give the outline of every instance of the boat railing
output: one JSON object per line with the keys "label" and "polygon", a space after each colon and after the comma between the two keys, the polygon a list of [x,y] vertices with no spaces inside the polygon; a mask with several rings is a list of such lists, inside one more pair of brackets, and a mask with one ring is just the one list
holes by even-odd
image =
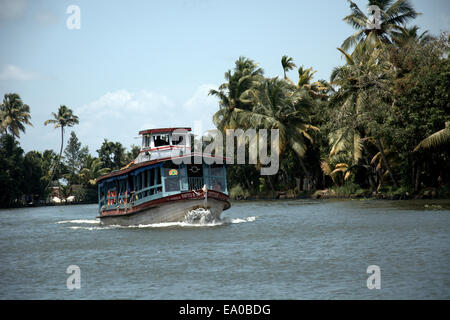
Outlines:
{"label": "boat railing", "polygon": [[204,185],[204,181],[202,177],[189,177],[188,180],[188,189],[191,190],[197,190],[202,189],[203,185]]}

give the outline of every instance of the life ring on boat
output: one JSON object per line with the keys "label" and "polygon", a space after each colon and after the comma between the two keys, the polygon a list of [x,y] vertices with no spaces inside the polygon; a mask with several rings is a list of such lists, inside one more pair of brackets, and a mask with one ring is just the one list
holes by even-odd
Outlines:
{"label": "life ring on boat", "polygon": [[191,166],[189,170],[190,172],[194,173],[194,174],[199,172],[201,170],[196,166]]}

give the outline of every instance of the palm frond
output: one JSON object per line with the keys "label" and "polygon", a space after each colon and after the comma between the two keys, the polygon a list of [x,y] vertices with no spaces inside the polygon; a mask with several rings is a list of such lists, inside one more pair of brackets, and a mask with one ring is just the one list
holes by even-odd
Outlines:
{"label": "palm frond", "polygon": [[415,147],[414,152],[416,152],[422,149],[426,149],[431,148],[442,145],[449,142],[450,140],[450,122],[446,122],[445,124],[445,128],[439,131],[434,133],[423,140]]}

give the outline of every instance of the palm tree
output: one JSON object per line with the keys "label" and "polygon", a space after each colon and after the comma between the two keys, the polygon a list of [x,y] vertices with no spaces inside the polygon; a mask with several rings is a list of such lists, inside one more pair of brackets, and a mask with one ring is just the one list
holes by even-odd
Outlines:
{"label": "palm tree", "polygon": [[72,189],[72,185],[69,184],[65,185],[61,185],[60,183],[59,188],[59,194],[61,201],[62,202],[66,203],[68,198],[72,195],[73,191]]}
{"label": "palm tree", "polygon": [[398,46],[403,46],[408,43],[412,41],[421,44],[426,44],[435,39],[435,37],[429,35],[427,30],[419,34],[419,27],[415,25],[409,28],[403,27],[398,28],[398,31],[392,31],[392,39],[394,43]]}
{"label": "palm tree", "polygon": [[341,46],[343,50],[347,51],[358,43],[366,40],[373,41],[380,43],[391,43],[392,36],[392,32],[404,25],[410,20],[416,18],[420,13],[416,12],[409,0],[396,0],[395,2],[392,0],[368,0],[368,7],[376,5],[380,10],[380,16],[379,27],[365,14],[358,7],[352,0],[347,0],[350,4],[351,14],[342,19],[358,31],[345,40]]}
{"label": "palm tree", "polygon": [[[342,49],[337,48],[345,57],[347,64],[341,67],[334,69],[331,75],[331,84],[339,87],[338,92],[331,98],[330,104],[339,106],[339,115],[350,115],[350,118],[356,118],[364,111],[364,104],[365,100],[360,97],[361,90],[359,82],[359,78],[365,74],[376,70],[376,61],[378,56],[373,52],[371,60],[368,53],[368,45],[364,43],[357,46],[353,54],[349,54]],[[337,161],[352,161],[356,164],[362,157],[362,143],[361,134],[358,129],[353,123],[353,119],[351,119],[351,123],[340,124],[338,128],[329,134],[329,142],[331,149],[329,156],[330,160],[337,155],[343,152],[347,153],[347,157]]]}
{"label": "palm tree", "polygon": [[[334,184],[338,185],[342,185],[344,181],[348,180],[351,174],[351,169],[354,168],[350,166],[346,163],[339,163],[335,165],[333,170],[330,163],[328,160],[322,160],[320,166],[322,171],[326,176],[330,176]],[[338,175],[338,173],[342,173],[342,177],[341,179],[337,179]]]}
{"label": "palm tree", "polygon": [[19,95],[15,93],[11,94],[5,94],[3,102],[0,107],[0,112],[1,130],[5,133],[8,131],[15,137],[19,138],[20,132],[21,131],[25,133],[25,128],[24,124],[33,126],[29,120],[31,118],[29,106],[23,103]]}
{"label": "palm tree", "polygon": [[53,180],[54,175],[58,167],[60,162],[63,149],[64,142],[64,127],[71,127],[79,123],[78,117],[74,115],[72,110],[68,108],[64,105],[61,105],[58,110],[58,114],[52,112],[53,119],[49,119],[44,122],[44,125],[54,124],[54,128],[61,128],[61,144],[60,151],[57,162],[53,168],[51,176],[46,189],[48,188]]}
{"label": "palm tree", "polygon": [[343,126],[343,127],[331,132],[328,137],[331,148],[329,155],[330,161],[339,162],[351,162],[356,165],[362,157],[363,145],[363,141],[357,128],[352,127],[348,126]]}
{"label": "palm tree", "polygon": [[293,62],[293,58],[286,55],[283,55],[281,61],[282,66],[284,74],[284,79],[287,80],[287,77],[286,72],[291,70],[296,67],[295,63]]}
{"label": "palm tree", "polygon": [[94,158],[90,156],[89,155],[86,161],[86,165],[81,171],[80,175],[86,185],[94,185],[96,184],[96,180],[97,178],[110,172],[110,168],[104,168],[102,167],[103,165],[102,161],[98,158]]}
{"label": "palm tree", "polygon": [[450,140],[450,122],[446,122],[445,124],[445,128],[432,134],[423,140],[415,147],[414,152],[421,150],[430,148],[442,145],[449,142]]}
{"label": "palm tree", "polygon": [[326,92],[328,92],[330,88],[328,84],[324,81],[318,81],[311,83],[314,75],[317,71],[313,70],[312,67],[305,69],[302,65],[298,70],[298,76],[297,89],[306,89],[313,98],[327,98]]}
{"label": "palm tree", "polygon": [[246,93],[254,88],[263,78],[263,70],[253,61],[244,57],[240,57],[235,63],[235,67],[233,72],[230,70],[225,73],[225,79],[228,81],[224,83],[216,90],[210,90],[209,94],[219,98],[219,105],[220,109],[213,116],[213,121],[217,128],[223,132],[227,129],[233,129],[238,127],[237,114],[238,113],[243,110],[249,110],[252,108],[251,101],[245,99],[244,97]]}
{"label": "palm tree", "polygon": [[[331,104],[339,106],[338,113],[339,117],[346,119],[347,122],[341,125],[334,133],[334,141],[332,141],[332,149],[330,156],[344,149],[348,146],[348,142],[353,141],[353,157],[356,162],[361,156],[362,142],[361,137],[361,133],[370,133],[369,123],[370,115],[373,111],[373,104],[372,100],[376,99],[378,94],[387,90],[391,73],[391,65],[383,56],[383,50],[380,45],[367,42],[362,42],[356,46],[354,51],[351,55],[341,48],[337,48],[345,57],[347,64],[332,71],[331,78],[332,84],[339,87],[338,91],[331,100]],[[378,137],[374,142],[379,151],[382,159],[392,180],[396,186],[398,185],[391,168],[384,153],[381,141]]]}
{"label": "palm tree", "polygon": [[287,148],[290,148],[298,155],[300,164],[307,177],[310,178],[309,172],[306,168],[302,160],[307,150],[307,140],[313,144],[313,138],[309,135],[308,131],[312,130],[317,131],[320,129],[309,124],[309,115],[313,106],[314,102],[306,90],[302,89],[297,89],[285,81],[277,78],[264,79],[255,89],[246,93],[246,97],[253,101],[254,108],[251,110],[242,111],[239,115],[240,122],[243,127],[259,129],[279,129],[279,153],[280,157],[285,153]]}
{"label": "palm tree", "polygon": [[[378,184],[377,191],[379,191],[385,178],[389,175],[389,171],[387,169],[386,163],[388,163],[391,168],[395,168],[398,164],[398,160],[395,153],[392,152],[388,149],[380,142],[383,152],[379,152],[375,154],[370,163],[372,165],[376,165],[375,170],[379,176],[379,180]],[[384,154],[384,159],[383,157]]]}

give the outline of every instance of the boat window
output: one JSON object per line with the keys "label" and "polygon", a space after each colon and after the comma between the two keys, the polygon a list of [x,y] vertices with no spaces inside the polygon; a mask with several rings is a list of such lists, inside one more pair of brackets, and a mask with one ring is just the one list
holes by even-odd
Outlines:
{"label": "boat window", "polygon": [[213,178],[212,181],[213,181],[212,185],[212,189],[216,191],[222,192],[224,189],[224,183],[223,179],[219,179]]}
{"label": "boat window", "polygon": [[[184,136],[177,136],[179,137],[175,137],[179,140],[177,141],[173,141],[172,144],[175,145],[184,145],[185,140]],[[174,140],[175,140],[174,136],[173,139]]]}
{"label": "boat window", "polygon": [[156,135],[154,138],[155,143],[155,147],[165,146],[170,144],[169,135],[167,134],[163,134],[165,135]]}
{"label": "boat window", "polygon": [[156,168],[156,183],[157,185],[161,184],[161,170],[160,168]]}
{"label": "boat window", "polygon": [[165,180],[165,190],[166,192],[179,191],[180,189],[180,171],[178,166],[172,166],[166,167],[163,168],[163,172]]}
{"label": "boat window", "polygon": [[215,164],[210,166],[210,177],[211,187],[212,189],[220,192],[224,192],[226,188],[225,179],[225,169],[223,165],[219,164]]}
{"label": "boat window", "polygon": [[211,176],[219,177],[223,177],[223,165],[215,165],[211,166]]}
{"label": "boat window", "polygon": [[147,171],[143,171],[145,172],[142,172],[143,178],[143,188],[149,187],[148,186],[148,180]]}
{"label": "boat window", "polygon": [[165,191],[168,192],[179,191],[180,189],[180,187],[179,178],[166,178],[165,181]]}
{"label": "boat window", "polygon": [[144,135],[143,140],[143,146],[144,148],[148,148],[150,145],[150,137],[152,136],[148,135]]}

